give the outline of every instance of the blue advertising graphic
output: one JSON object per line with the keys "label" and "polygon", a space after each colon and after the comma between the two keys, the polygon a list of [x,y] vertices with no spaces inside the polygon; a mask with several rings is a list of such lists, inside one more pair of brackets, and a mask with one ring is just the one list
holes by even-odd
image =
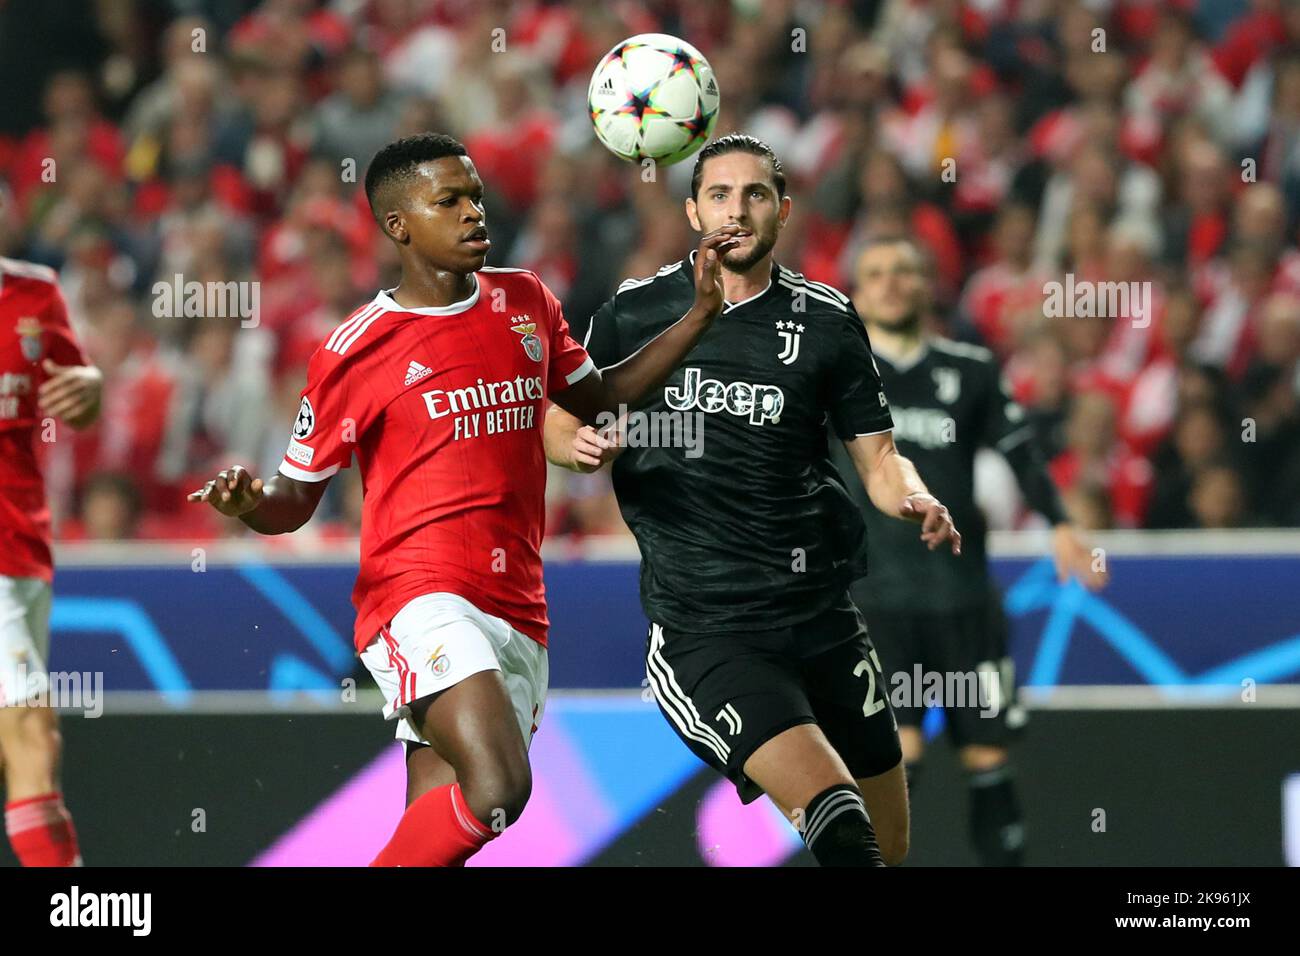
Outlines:
{"label": "blue advertising graphic", "polygon": [[[111,562],[78,563],[74,553],[59,564],[52,617],[51,669],[102,672],[107,691],[164,691],[181,704],[192,691],[338,688],[341,679],[356,672],[350,598],[356,567],[351,561],[213,560],[201,571],[141,548]],[[1109,559],[1111,587],[1092,595],[1075,583],[1058,584],[1050,560],[1021,557],[994,558],[993,570],[1004,594],[1019,682],[1028,685],[1189,685],[1300,682],[1300,553],[1240,553],[1117,554]],[[636,561],[551,560],[545,566],[551,621],[551,687],[638,689],[645,675],[642,654],[647,625],[639,603]]]}

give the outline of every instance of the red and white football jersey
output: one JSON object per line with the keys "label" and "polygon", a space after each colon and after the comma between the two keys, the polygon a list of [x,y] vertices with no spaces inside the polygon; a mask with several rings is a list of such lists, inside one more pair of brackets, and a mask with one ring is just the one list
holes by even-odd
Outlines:
{"label": "red and white football jersey", "polygon": [[49,377],[41,366],[47,358],[62,366],[89,364],[69,325],[65,301],[56,283],[57,275],[50,267],[0,257],[0,576],[52,578],[50,515],[36,452],[38,431],[43,425],[36,397],[39,386]]}
{"label": "red and white football jersey", "polygon": [[532,272],[486,267],[476,274],[476,289],[468,299],[445,307],[404,309],[384,291],[338,326],[312,357],[298,415],[280,473],[303,482],[325,480],[356,457],[364,488],[360,571],[352,597],[358,613],[354,637],[359,652],[405,603],[422,594],[441,591],[455,593],[545,645],[548,627],[540,553],[543,534],[546,469],[541,433],[546,398],[587,376],[594,368],[584,349],[571,337],[558,300]]}

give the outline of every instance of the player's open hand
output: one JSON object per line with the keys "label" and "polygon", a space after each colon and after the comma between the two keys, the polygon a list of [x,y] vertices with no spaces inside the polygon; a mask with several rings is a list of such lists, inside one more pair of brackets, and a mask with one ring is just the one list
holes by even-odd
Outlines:
{"label": "player's open hand", "polygon": [[75,428],[91,423],[98,414],[101,400],[103,377],[99,369],[92,366],[61,366],[47,358],[42,365],[48,376],[38,389],[37,398],[43,413],[58,419]]}
{"label": "player's open hand", "polygon": [[1097,591],[1105,587],[1109,580],[1104,561],[1099,553],[1095,554],[1081,538],[1074,527],[1066,522],[1055,526],[1053,534],[1053,558],[1059,582],[1064,583],[1072,576],[1076,578],[1090,591]]}
{"label": "player's open hand", "polygon": [[928,494],[911,494],[904,499],[899,509],[899,517],[920,522],[922,526],[921,537],[931,551],[948,542],[954,555],[961,555],[961,535],[957,530],[947,509],[939,500]]}
{"label": "player's open hand", "polygon": [[593,473],[604,465],[616,459],[623,451],[617,426],[609,429],[599,431],[591,425],[583,425],[575,432],[571,453],[571,457],[574,470],[583,473]]}
{"label": "player's open hand", "polygon": [[721,257],[736,246],[740,240],[750,235],[750,231],[735,223],[729,223],[704,235],[700,241],[695,260],[695,308],[710,320],[716,318],[723,309],[725,297],[721,273]]}
{"label": "player's open hand", "polygon": [[221,472],[200,489],[190,494],[187,500],[199,502],[208,501],[218,512],[230,517],[239,517],[254,510],[262,500],[264,484],[262,478],[253,478],[244,467],[236,465]]}

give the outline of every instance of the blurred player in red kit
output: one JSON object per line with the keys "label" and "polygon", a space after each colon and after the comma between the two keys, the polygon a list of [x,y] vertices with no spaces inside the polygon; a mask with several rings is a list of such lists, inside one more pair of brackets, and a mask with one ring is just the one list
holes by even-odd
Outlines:
{"label": "blurred player in red kit", "polygon": [[484,266],[490,245],[484,217],[483,185],[463,145],[446,135],[422,134],[386,145],[371,162],[364,185],[373,215],[402,258],[402,281],[353,313],[316,350],[280,474],[264,481],[238,466],[226,469],[191,496],[267,535],[293,531],[310,519],[330,478],[355,455],[365,484],[360,569],[354,592],[356,649],[385,696],[385,717],[399,721],[396,734],[407,746],[407,809],[390,841],[372,865],[458,866],[520,815],[532,788],[527,751],[542,716],[548,679],[546,610],[541,565],[546,469],[541,430],[547,399],[588,423],[658,388],[724,307],[718,260],[736,241],[737,226],[714,230],[699,243],[693,305],[675,324],[617,365],[600,372],[570,334],[558,300],[531,271]]}
{"label": "blurred player in red kit", "polygon": [[69,325],[65,302],[57,286],[55,271],[45,266],[0,257],[0,762],[5,784],[5,828],[14,853],[23,866],[73,866],[82,863],[73,823],[64,803],[58,778],[62,744],[46,666],[53,576],[50,517],[36,451],[38,436],[45,434],[52,418],[78,429],[92,424],[99,415],[103,376],[88,363]]}

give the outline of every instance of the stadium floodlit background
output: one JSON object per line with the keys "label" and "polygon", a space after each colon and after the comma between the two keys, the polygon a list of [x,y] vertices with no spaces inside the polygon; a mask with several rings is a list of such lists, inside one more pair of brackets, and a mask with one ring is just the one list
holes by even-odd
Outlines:
{"label": "stadium floodlit background", "polygon": [[[462,138],[486,183],[493,263],[534,269],[561,298],[576,333],[622,278],[649,275],[692,247],[683,211],[691,161],[646,180],[595,142],[585,108],[587,82],[598,57],[625,36],[654,30],[687,38],[712,62],[723,95],[716,135],[739,129],[769,141],[787,168],[796,205],[777,248],[778,261],[849,292],[854,250],[876,233],[910,230],[933,258],[938,330],[993,348],[1032,419],[1073,518],[1105,549],[1114,584],[1098,596],[1056,582],[1010,472],[993,456],[977,466],[1030,717],[1013,751],[1027,816],[1029,863],[1300,864],[1300,137],[1300,3],[1293,0],[827,0],[491,2],[487,0],[0,0],[0,253],[56,267],[76,331],[107,379],[101,424],[42,445],[58,539],[51,670],[103,676],[102,714],[67,712],[65,789],[88,863],[366,863],[402,811],[402,759],[348,641],[361,490],[355,468],[338,475],[310,526],[284,539],[259,539],[183,496],[233,461],[269,475],[282,456],[312,349],[358,304],[397,282],[397,260],[371,220],[358,184],[374,151],[397,136],[433,129]],[[474,864],[806,864],[797,837],[764,801],[747,808],[678,743],[644,691],[635,552],[606,477],[554,472],[548,487],[553,696],[533,749],[538,784],[524,818]],[[913,863],[969,864],[958,768],[937,746],[914,810]],[[1065,277],[1152,283],[1154,319],[1044,317],[1044,283]],[[258,321],[169,310],[176,282],[254,282]]]}

